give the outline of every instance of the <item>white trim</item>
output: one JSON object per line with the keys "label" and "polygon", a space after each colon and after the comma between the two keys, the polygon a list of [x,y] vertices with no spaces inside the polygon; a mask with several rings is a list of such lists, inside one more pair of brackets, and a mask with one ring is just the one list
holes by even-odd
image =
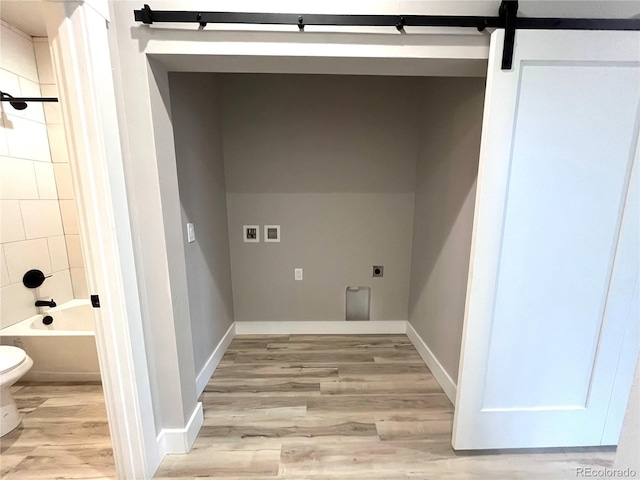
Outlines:
{"label": "white trim", "polygon": [[407,323],[406,333],[420,355],[451,402],[455,405],[457,388],[456,384],[452,379],[427,345],[417,333],[410,323]]}
{"label": "white trim", "polygon": [[116,469],[119,478],[151,478],[162,459],[157,448],[152,399],[137,287],[137,274],[134,267],[128,206],[124,192],[124,182],[107,25],[103,17],[85,3],[67,2],[44,2],[43,6],[55,74],[58,88],[78,213],[78,222],[89,291],[101,295],[102,308],[92,310],[96,326],[95,336]]}
{"label": "white trim", "polygon": [[188,453],[196,438],[198,433],[204,422],[203,406],[201,402],[198,402],[186,426],[180,429],[163,429],[157,437],[158,449],[163,455],[170,454],[175,454]]}
{"label": "white trim", "polygon": [[236,333],[236,326],[233,322],[216,347],[211,355],[206,362],[204,366],[198,374],[196,380],[197,396],[201,395],[205,388],[209,380],[212,376],[219,363],[234,337]]}
{"label": "white trim", "polygon": [[251,334],[402,334],[406,333],[407,323],[405,320],[392,320],[388,321],[243,321],[235,323],[235,329],[236,335]]}

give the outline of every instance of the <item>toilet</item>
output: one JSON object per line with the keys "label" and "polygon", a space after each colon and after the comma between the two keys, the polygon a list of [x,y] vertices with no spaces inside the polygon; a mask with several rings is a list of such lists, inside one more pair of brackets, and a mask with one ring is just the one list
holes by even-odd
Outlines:
{"label": "toilet", "polygon": [[0,348],[0,437],[12,431],[20,424],[22,417],[19,413],[12,395],[10,391],[10,387],[30,370],[33,364],[33,360],[27,355],[25,351],[17,347],[1,345]]}

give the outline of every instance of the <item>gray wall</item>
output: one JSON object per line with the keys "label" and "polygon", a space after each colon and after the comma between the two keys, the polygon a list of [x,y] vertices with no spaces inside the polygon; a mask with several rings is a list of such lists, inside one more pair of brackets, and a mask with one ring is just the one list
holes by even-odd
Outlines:
{"label": "gray wall", "polygon": [[[223,118],[223,135],[235,317],[236,321],[344,320],[345,288],[351,284],[372,287],[371,320],[407,320],[415,179],[420,113],[416,100],[423,81],[417,78],[293,75],[228,75],[220,76],[220,89]],[[281,224],[281,243],[242,243],[242,224]],[[371,278],[371,266],[385,265],[384,278]],[[294,281],[294,267],[304,268],[304,281]]]}
{"label": "gray wall", "polygon": [[219,111],[215,76],[210,74],[172,73],[169,77],[171,93],[171,105],[175,142],[178,179],[183,228],[188,221],[194,223],[196,238],[195,243],[187,243],[185,227],[183,229],[189,303],[194,360],[196,374],[201,371],[209,357],[233,321],[233,301],[232,297],[224,166]]}
{"label": "gray wall", "polygon": [[409,322],[428,346],[454,382],[457,382],[473,220],[484,94],[484,79],[472,78],[432,78],[425,81],[425,104],[421,148],[418,162],[409,307]]}

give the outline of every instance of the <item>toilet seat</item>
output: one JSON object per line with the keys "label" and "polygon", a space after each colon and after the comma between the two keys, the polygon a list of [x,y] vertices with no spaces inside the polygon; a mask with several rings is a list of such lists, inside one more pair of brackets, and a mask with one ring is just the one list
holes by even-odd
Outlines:
{"label": "toilet seat", "polygon": [[0,346],[0,374],[6,373],[16,368],[22,364],[26,360],[27,356],[25,351],[17,347],[11,346],[6,346],[2,345],[4,346]]}

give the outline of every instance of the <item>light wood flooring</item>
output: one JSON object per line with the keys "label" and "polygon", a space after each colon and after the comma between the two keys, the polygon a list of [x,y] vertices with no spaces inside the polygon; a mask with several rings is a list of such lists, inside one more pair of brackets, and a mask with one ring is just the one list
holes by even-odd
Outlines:
{"label": "light wood flooring", "polygon": [[[575,468],[611,466],[614,454],[613,449],[556,449],[545,451],[486,452],[471,454],[454,453],[450,446],[453,408],[405,335],[329,336],[294,335],[288,336],[236,336],[203,394],[205,422],[190,454],[167,456],[157,472],[156,478],[189,478],[206,477],[246,479],[483,479],[531,479],[558,480],[578,478]],[[25,416],[20,428],[0,439],[0,475],[2,479],[115,478],[115,472],[101,387],[96,385],[23,384],[13,388],[17,404]]]}
{"label": "light wood flooring", "polygon": [[116,474],[110,440],[103,394],[101,384],[76,384],[26,383],[11,387],[19,410],[23,415],[22,424],[16,429],[0,439],[0,478],[8,480],[68,478],[79,479],[92,479],[115,478]]}
{"label": "light wood flooring", "polygon": [[205,419],[204,425],[189,455],[168,455],[157,472],[157,478],[193,478],[197,477],[311,479],[531,479],[576,479],[576,468],[611,466],[614,454],[612,449],[555,449],[547,451],[486,452],[471,454],[456,454],[450,446],[453,407],[405,335],[308,335],[262,336],[236,336],[202,395]]}

